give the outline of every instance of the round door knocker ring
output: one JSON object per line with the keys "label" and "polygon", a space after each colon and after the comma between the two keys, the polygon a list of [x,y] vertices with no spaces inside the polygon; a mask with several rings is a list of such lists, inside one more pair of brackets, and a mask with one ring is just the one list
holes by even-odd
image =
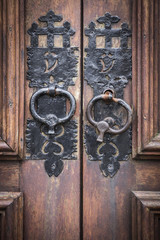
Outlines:
{"label": "round door knocker ring", "polygon": [[[43,88],[35,92],[32,96],[30,102],[30,110],[32,115],[34,119],[42,123],[47,125],[49,127],[48,134],[52,134],[56,133],[54,131],[55,126],[59,124],[64,123],[69,120],[71,119],[75,112],[76,107],[76,103],[75,99],[71,93],[65,90],[58,88],[52,87],[48,87],[50,88]],[[37,112],[35,106],[36,103],[38,98],[43,95],[48,95],[52,97],[58,96],[59,95],[64,96],[68,98],[70,102],[70,110],[68,114],[63,118],[59,118],[55,115],[53,114],[49,114],[44,117],[40,116]]]}
{"label": "round door knocker ring", "polygon": [[[113,97],[113,91],[108,90],[104,92],[104,94],[99,95],[92,98],[87,107],[87,117],[90,123],[94,126],[99,130],[99,135],[96,141],[103,142],[103,137],[105,132],[107,132],[111,134],[118,134],[122,133],[128,129],[132,121],[132,111],[130,107],[124,100],[117,98]],[[110,126],[113,126],[114,124],[114,119],[110,117],[108,117],[101,121],[97,122],[92,118],[92,109],[95,103],[100,100],[103,100],[108,102],[106,103],[111,103],[112,101],[119,104],[126,109],[127,113],[127,121],[125,125],[123,127],[119,129],[115,129]]]}

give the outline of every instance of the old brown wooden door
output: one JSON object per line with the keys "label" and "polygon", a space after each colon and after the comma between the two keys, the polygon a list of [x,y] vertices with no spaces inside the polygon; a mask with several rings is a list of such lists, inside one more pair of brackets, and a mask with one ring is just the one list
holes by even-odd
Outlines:
{"label": "old brown wooden door", "polygon": [[[147,240],[160,239],[160,179],[160,166],[159,107],[159,77],[160,9],[159,1],[139,0],[132,1],[128,0],[45,0],[0,0],[0,46],[1,51],[0,60],[1,72],[0,117],[1,125],[0,132],[1,136],[0,145],[0,227],[1,239],[16,240],[24,239],[29,240],[76,240],[80,239],[89,240]],[[74,35],[70,29],[70,46],[77,47],[74,52],[77,62],[76,69],[77,73],[72,78],[73,82],[68,89],[76,99],[76,111],[73,117],[77,122],[77,132],[75,136],[77,140],[76,160],[63,160],[64,168],[58,177],[53,176],[49,177],[45,170],[44,165],[45,160],[39,160],[26,151],[27,145],[27,119],[33,119],[29,106],[30,98],[36,90],[36,86],[29,87],[30,80],[27,80],[27,47],[31,45],[31,34],[26,33],[31,27],[33,22],[38,23],[40,28],[47,27],[43,21],[38,22],[38,18],[46,15],[50,9],[57,15],[63,15],[63,20],[55,23],[55,27],[64,27],[76,30]],[[132,49],[132,79],[127,79],[128,83],[124,89],[124,100],[133,108],[132,133],[132,153],[127,161],[120,161],[120,168],[114,176],[105,177],[99,167],[101,161],[90,161],[86,148],[88,139],[85,138],[86,124],[93,128],[88,122],[86,116],[86,109],[89,102],[94,96],[94,86],[90,86],[85,79],[84,68],[84,59],[88,58],[85,50],[88,46],[90,37],[92,38],[95,32],[94,28],[103,29],[105,23],[99,23],[95,20],[104,16],[107,12],[111,14],[106,16],[119,16],[119,21],[113,20],[112,28],[116,31],[124,22],[128,24],[128,29],[132,29],[132,42],[131,36],[127,38],[127,49]],[[111,39],[110,49],[118,49],[122,47],[119,36]],[[105,48],[105,39],[101,36],[95,38],[96,49]],[[47,40],[43,34],[38,38],[37,47],[46,48]],[[54,39],[54,47],[63,48],[62,36],[57,35]],[[122,148],[128,149],[128,142],[119,148],[111,143],[112,147],[116,148],[115,157]],[[47,141],[41,150],[45,157]],[[50,83],[56,81],[56,77],[50,77]],[[120,79],[120,75],[125,75],[119,73],[115,81]],[[64,21],[68,21],[70,25],[63,25]],[[99,146],[98,150],[100,158],[102,154]],[[120,71],[125,72],[124,64]],[[64,84],[62,76],[62,82],[59,82],[60,86]],[[88,29],[88,37],[84,29]],[[53,66],[47,65],[49,70]],[[46,136],[42,129],[42,136]],[[101,71],[106,67],[103,65]],[[93,147],[92,151],[95,147],[93,140]],[[62,72],[66,70],[62,68]]]}

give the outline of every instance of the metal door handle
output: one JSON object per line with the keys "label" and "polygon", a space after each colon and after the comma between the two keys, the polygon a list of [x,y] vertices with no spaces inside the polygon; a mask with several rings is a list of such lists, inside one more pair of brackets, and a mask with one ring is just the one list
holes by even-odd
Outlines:
{"label": "metal door handle", "polygon": [[[30,108],[32,116],[38,121],[45,124],[49,127],[48,134],[54,134],[54,130],[55,126],[61,123],[63,123],[71,119],[75,112],[76,107],[76,103],[75,99],[71,93],[65,90],[58,88],[52,87],[48,87],[50,88],[43,88],[35,92],[32,96],[30,102]],[[49,114],[45,116],[47,117],[43,117],[38,114],[35,107],[35,104],[38,98],[43,95],[48,95],[54,97],[58,95],[64,96],[68,98],[70,102],[71,108],[70,106],[70,111],[68,114],[68,115],[63,118],[59,118],[55,115],[53,114]]]}
{"label": "metal door handle", "polygon": [[[92,98],[87,107],[87,117],[90,123],[94,126],[99,130],[99,135],[97,139],[98,142],[103,142],[103,137],[105,132],[107,132],[113,134],[118,134],[122,133],[128,129],[132,121],[132,111],[130,107],[124,100],[117,98],[114,97],[114,91],[109,89],[110,90],[105,91],[105,93],[94,97],[95,98]],[[114,125],[114,119],[110,117],[106,117],[104,120],[97,122],[92,118],[92,109],[95,103],[100,100],[103,100],[108,102],[109,103],[113,101],[114,102],[119,104],[127,110],[127,121],[125,125],[120,129],[115,129],[111,127]]]}

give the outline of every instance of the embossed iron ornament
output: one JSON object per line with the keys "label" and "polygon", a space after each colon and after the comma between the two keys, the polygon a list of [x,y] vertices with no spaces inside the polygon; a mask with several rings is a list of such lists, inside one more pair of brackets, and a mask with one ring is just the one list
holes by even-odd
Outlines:
{"label": "embossed iron ornament", "polygon": [[[77,143],[77,124],[75,120],[70,120],[74,113],[76,105],[74,97],[67,90],[69,86],[75,85],[73,80],[77,75],[76,67],[78,62],[75,53],[78,49],[77,47],[70,47],[70,37],[74,35],[75,31],[71,27],[69,22],[65,21],[61,27],[54,27],[54,22],[62,22],[62,16],[56,15],[51,9],[46,15],[39,18],[40,22],[44,23],[43,27],[38,25],[37,23],[33,23],[31,27],[28,31],[31,45],[27,48],[28,60],[28,67],[27,78],[30,82],[29,87],[38,89],[32,96],[30,106],[32,115],[34,119],[28,119],[27,123],[26,138],[27,159],[37,159],[45,160],[45,169],[49,176],[53,175],[57,177],[63,170],[63,160],[67,160],[76,159]],[[63,47],[54,47],[54,39],[56,35],[61,35],[63,39]],[[70,109],[69,113],[66,113],[66,96],[70,102]],[[41,37],[46,40],[45,46],[40,47],[39,42]]]}
{"label": "embossed iron ornament", "polygon": [[[98,18],[97,21],[100,24],[104,24],[104,27],[96,28],[96,24],[92,21],[89,25],[89,28],[85,29],[85,34],[88,38],[89,41],[88,46],[85,50],[87,54],[85,61],[85,79],[89,85],[93,88],[93,92],[94,96],[100,95],[107,89],[112,89],[116,92],[116,97],[123,99],[123,90],[131,79],[132,67],[131,50],[128,46],[128,38],[131,37],[131,31],[128,27],[127,23],[122,23],[121,28],[112,28],[112,26],[120,21],[119,16],[113,16],[109,13],[107,13],[103,16]],[[129,155],[131,152],[131,126],[127,131],[117,135],[112,135],[108,133],[104,134],[103,142],[98,142],[96,129],[90,125],[85,125],[85,147],[90,161],[101,161],[100,168],[104,176],[108,176],[113,177],[120,167],[119,161],[125,161],[129,159]],[[107,104],[102,101],[97,101],[94,106],[94,118],[97,123],[109,117],[114,120],[114,125],[116,130],[123,128],[126,121],[124,110],[117,104],[113,103]],[[105,41],[105,48],[96,48],[96,37],[104,37]],[[112,46],[115,38],[119,40],[119,47],[115,48]]]}

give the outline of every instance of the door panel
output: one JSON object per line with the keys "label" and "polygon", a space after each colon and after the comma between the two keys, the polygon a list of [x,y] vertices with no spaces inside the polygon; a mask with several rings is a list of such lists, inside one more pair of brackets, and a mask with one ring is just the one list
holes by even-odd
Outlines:
{"label": "door panel", "polygon": [[[60,239],[65,240],[76,240],[80,239],[89,240],[105,239],[110,240],[115,239],[120,240],[141,239],[158,239],[159,215],[159,191],[159,184],[160,180],[159,141],[159,98],[158,94],[159,88],[159,55],[158,51],[159,41],[159,17],[158,12],[160,8],[158,0],[151,1],[147,0],[135,1],[125,0],[109,1],[97,0],[71,0],[67,1],[63,0],[25,0],[14,0],[8,1],[0,0],[0,25],[0,45],[3,50],[0,59],[2,77],[0,104],[1,113],[0,174],[0,200],[1,204],[0,217],[0,235],[3,240],[6,229],[9,225],[12,236],[8,239],[22,239],[22,227],[24,240]],[[42,27],[46,24],[37,20],[41,17],[46,15],[49,10],[53,10],[55,14],[63,16],[63,21],[56,23],[59,28],[67,20],[76,33],[71,38],[71,46],[79,48],[75,53],[78,59],[77,68],[77,75],[74,79],[75,85],[69,86],[68,91],[72,93],[76,100],[76,112],[72,119],[77,120],[77,154],[77,160],[63,160],[64,168],[58,177],[49,177],[44,167],[45,159],[36,159],[28,154],[27,147],[27,119],[33,120],[30,110],[30,100],[33,93],[37,91],[36,87],[30,87],[27,79],[28,65],[27,47],[31,44],[28,31],[34,21]],[[87,83],[84,72],[85,59],[87,55],[85,50],[88,46],[88,38],[85,34],[85,30],[93,21],[107,13],[120,18],[119,22],[113,25],[114,29],[121,28],[121,24],[126,22],[132,30],[132,79],[124,89],[124,99],[131,107],[133,103],[132,146],[132,154],[127,161],[120,161],[120,168],[114,176],[105,177],[100,170],[100,161],[90,161],[86,149],[85,128],[86,124],[93,128],[88,121],[86,114],[87,106],[94,95],[93,89]],[[104,48],[104,40],[101,36],[95,40],[97,48]],[[57,47],[63,47],[62,37],[56,36],[55,41]],[[43,36],[38,40],[39,47],[45,46],[46,41]],[[118,38],[111,47],[116,48],[120,44]],[[103,28],[102,24],[97,23],[96,28]],[[147,225],[151,228],[150,232],[144,229]],[[100,108],[99,115],[105,111]],[[22,206],[24,216],[22,225]],[[22,192],[23,194],[24,205],[22,205]],[[4,214],[4,205],[7,210]],[[131,41],[127,45],[131,47]],[[142,220],[140,225],[138,220]]]}
{"label": "door panel", "polygon": [[[160,235],[159,234],[160,225],[159,219],[160,221],[160,214],[159,210],[160,204],[160,199],[159,192],[139,191],[135,191],[134,193],[133,191],[132,202],[132,212],[133,210],[132,219],[132,239],[153,239],[158,240]],[[141,218],[141,223],[140,221]]]}
{"label": "door panel", "polygon": [[18,192],[0,192],[0,237],[2,240],[9,239],[23,239],[23,197],[22,193]]}
{"label": "door panel", "polygon": [[[83,183],[84,188],[83,195],[83,206],[84,210],[83,213],[84,239],[108,239],[106,240],[115,239],[131,239],[131,223],[129,219],[131,218],[131,211],[127,211],[130,209],[130,187],[135,184],[136,171],[134,165],[131,160],[122,162],[120,164],[120,169],[113,178],[103,176],[99,168],[101,162],[97,161],[89,161],[86,153],[84,150]],[[121,20],[112,26],[115,28],[120,28],[122,23],[127,22],[131,28],[131,2],[127,0],[128,1],[93,1],[84,1],[84,28],[88,27],[88,26],[91,21],[96,22],[96,19],[108,12],[113,16],[118,16]],[[86,108],[93,95],[93,91],[84,80],[84,112],[86,112]],[[131,83],[130,81],[125,90],[124,88],[124,100],[131,106]],[[88,44],[87,37],[85,37],[84,44],[85,48]],[[86,116],[84,113],[84,123],[88,124]],[[100,24],[95,24],[100,28]]]}
{"label": "door panel", "polygon": [[[0,0],[0,17],[1,25],[0,34],[1,54],[0,59],[1,73],[0,106],[1,112],[0,117],[1,125],[0,136],[1,134],[0,145],[0,156],[1,160],[14,160],[21,159],[23,156],[23,147],[24,141],[23,137],[24,133],[24,32],[23,23],[24,19],[23,8],[23,2],[15,1],[6,1]],[[21,21],[22,25],[19,25]]]}
{"label": "door panel", "polygon": [[141,159],[159,159],[160,142],[159,141],[159,108],[158,110],[159,102],[159,52],[158,48],[159,44],[159,14],[159,1],[135,1],[133,5],[133,47],[136,51],[133,51],[133,84],[132,82],[133,90],[133,105],[136,110],[135,115],[136,121],[134,121],[133,128],[133,143],[132,147],[133,151],[133,157]]}
{"label": "door panel", "polygon": [[[61,174],[57,177],[49,177],[44,168],[44,160],[25,160],[22,165],[21,188],[25,196],[25,204],[24,213],[25,217],[24,222],[24,238],[27,239],[79,239],[80,229],[80,161],[79,140],[77,142],[77,160],[63,160],[64,168]],[[39,1],[27,0],[25,3],[25,45],[30,47],[30,36],[26,31],[31,28],[32,23],[36,22],[42,26],[45,23],[39,23],[38,18],[46,15],[49,10],[53,10],[55,14],[62,15],[63,21],[54,24],[57,26],[62,26],[65,21],[70,22],[71,26],[76,32],[71,38],[71,46],[78,47],[79,51],[76,52],[78,57],[77,72],[78,70],[77,77],[73,79],[76,85],[69,87],[68,91],[72,93],[76,100],[76,112],[73,118],[76,119],[78,127],[77,132],[77,139],[79,139],[80,103],[80,23],[80,13],[81,15],[80,1]],[[29,104],[31,96],[36,90],[36,88],[29,88],[29,81],[26,81],[25,90],[26,88],[25,107],[25,123],[27,123],[27,119],[33,119],[33,118],[30,112]],[[56,41],[57,47],[63,46],[60,36]],[[40,44],[41,47],[46,44],[42,37]],[[26,72],[27,70],[27,53],[26,55]]]}
{"label": "door panel", "polygon": [[[120,162],[120,169],[113,178],[105,178],[100,171],[98,161],[88,161],[89,157],[84,149],[83,182],[83,223],[84,239],[132,239],[131,217],[132,213],[131,208],[131,190],[158,191],[159,185],[157,179],[159,179],[159,171],[160,163],[153,160],[153,149],[155,150],[154,155],[159,155],[157,144],[150,143],[150,148],[152,144],[152,149],[141,152],[143,156],[149,154],[152,161],[136,161],[130,158],[129,160]],[[153,40],[152,35],[156,34],[156,27],[153,31],[153,24],[157,25],[159,22],[151,17],[150,12],[157,12],[158,7],[156,1],[149,6],[149,1],[134,1],[133,8],[133,15],[131,1],[101,1],[84,1],[84,29],[88,26],[91,21],[95,22],[98,17],[103,16],[105,12],[110,12],[113,16],[117,15],[121,18],[120,22],[116,25],[127,22],[131,28],[131,17],[133,16],[133,20],[132,24],[133,32],[132,39],[134,39],[132,46],[133,58],[133,83],[130,82],[124,91],[124,100],[131,105],[132,101],[132,91],[133,93],[133,100],[134,106],[133,111],[133,127],[132,131],[133,141],[133,157],[138,149],[142,147],[144,139],[151,139],[154,131],[156,134],[158,130],[152,130],[158,128],[157,121],[159,112],[155,113],[156,104],[158,100],[157,94],[157,65],[152,66],[153,59],[157,60],[158,51],[156,51],[157,46],[156,42],[153,49]],[[93,91],[84,80],[84,112],[86,112],[87,105],[93,96]],[[88,46],[88,39],[84,36],[84,47]],[[150,44],[150,49],[147,41],[147,37],[151,37]],[[146,111],[146,116],[150,113],[150,118],[145,118],[143,112]],[[88,124],[86,116],[84,113],[84,124]],[[153,82],[152,72],[154,67],[155,77]],[[149,55],[153,51],[155,55],[151,55],[149,64]],[[139,38],[146,34],[144,40]],[[137,5],[140,8],[137,16]],[[137,32],[137,24],[140,24],[139,29]],[[155,120],[155,125],[149,123]],[[149,126],[147,131],[145,126]],[[144,13],[140,12],[143,8]],[[150,135],[148,132],[150,127]],[[147,123],[143,124],[144,120]],[[149,23],[151,27],[148,27]]]}

